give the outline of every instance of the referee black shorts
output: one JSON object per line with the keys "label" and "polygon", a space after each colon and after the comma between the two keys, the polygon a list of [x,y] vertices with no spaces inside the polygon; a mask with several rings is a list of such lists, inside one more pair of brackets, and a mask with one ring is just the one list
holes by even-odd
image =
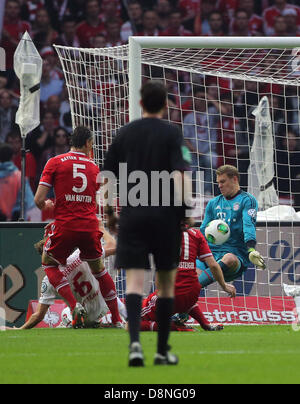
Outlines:
{"label": "referee black shorts", "polygon": [[157,271],[169,271],[177,268],[179,264],[182,232],[181,230],[182,210],[177,208],[163,207],[138,207],[136,208],[128,207],[122,209],[120,217],[116,256],[116,267],[126,269],[150,269],[149,254],[153,255],[155,266]]}

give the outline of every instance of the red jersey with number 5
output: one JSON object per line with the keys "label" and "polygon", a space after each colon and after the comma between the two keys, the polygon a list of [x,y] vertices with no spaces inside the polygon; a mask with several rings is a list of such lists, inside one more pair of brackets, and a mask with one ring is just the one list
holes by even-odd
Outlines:
{"label": "red jersey with number 5", "polygon": [[65,230],[80,231],[91,231],[98,230],[99,225],[96,213],[97,213],[96,194],[100,186],[99,177],[99,169],[97,165],[83,153],[79,152],[71,152],[59,155],[49,160],[44,169],[39,184],[49,187],[54,187],[55,197],[55,201],[54,216],[57,224],[62,226]]}
{"label": "red jersey with number 5", "polygon": [[189,229],[188,231],[184,231],[182,236],[181,253],[179,266],[177,272],[175,286],[175,295],[181,295],[187,293],[191,288],[195,282],[198,283],[198,278],[196,270],[196,259],[204,260],[205,258],[213,256],[204,236],[202,234],[199,229]]}

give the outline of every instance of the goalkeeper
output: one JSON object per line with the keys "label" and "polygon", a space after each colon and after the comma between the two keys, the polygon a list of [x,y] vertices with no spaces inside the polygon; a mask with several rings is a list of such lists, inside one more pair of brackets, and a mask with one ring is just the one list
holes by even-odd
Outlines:
{"label": "goalkeeper", "polygon": [[[221,245],[208,244],[216,260],[221,267],[223,272],[225,281],[230,282],[241,276],[246,270],[251,263],[261,269],[265,269],[265,262],[261,255],[256,249],[256,221],[258,206],[257,200],[250,194],[241,190],[239,180],[240,178],[238,170],[233,166],[225,165],[220,167],[216,170],[217,182],[221,193],[222,194],[210,200],[206,208],[203,222],[200,229],[203,234],[208,223],[216,219],[220,219],[224,221],[229,225],[231,233],[230,237],[227,242]],[[210,270],[204,263],[197,260],[197,268],[200,270],[199,281],[203,288],[216,281]]]}

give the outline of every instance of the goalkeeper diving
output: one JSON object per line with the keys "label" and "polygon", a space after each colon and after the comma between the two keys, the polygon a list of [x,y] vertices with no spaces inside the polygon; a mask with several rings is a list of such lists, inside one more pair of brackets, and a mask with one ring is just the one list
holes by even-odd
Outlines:
{"label": "goalkeeper diving", "polygon": [[[220,219],[226,222],[230,228],[230,237],[223,245],[208,244],[216,260],[221,267],[226,282],[230,282],[240,277],[247,269],[251,263],[261,269],[265,269],[265,263],[263,258],[260,253],[256,250],[256,222],[258,207],[257,199],[252,195],[241,190],[239,171],[233,166],[225,165],[220,167],[216,171],[216,175],[217,181],[221,194],[210,200],[206,207],[204,219],[200,228],[201,232],[205,235],[205,229],[209,222],[216,219]],[[199,281],[203,288],[215,282],[214,277],[210,270],[205,263],[197,260],[197,268],[199,273]]]}

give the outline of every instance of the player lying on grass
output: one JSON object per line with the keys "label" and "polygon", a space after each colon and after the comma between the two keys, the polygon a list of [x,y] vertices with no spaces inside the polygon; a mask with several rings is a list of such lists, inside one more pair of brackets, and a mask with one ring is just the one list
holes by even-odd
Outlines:
{"label": "player lying on grass", "polygon": [[[108,309],[106,304],[100,291],[99,284],[91,272],[88,264],[80,260],[80,251],[77,249],[67,260],[67,265],[60,268],[64,276],[65,282],[69,284],[77,301],[83,305],[87,313],[82,326],[87,327],[97,327],[101,318],[107,313]],[[55,301],[57,297],[57,293],[55,289],[50,283],[46,275],[42,281],[41,294],[37,310],[20,329],[31,329],[40,323],[44,318],[49,308]],[[114,238],[105,230],[101,228],[103,235],[104,243],[104,258],[115,254],[116,242]],[[118,298],[118,306],[120,314],[126,318],[126,310],[124,305]],[[42,253],[45,240],[44,239],[34,245],[40,254]],[[75,325],[75,328],[80,328],[82,325]],[[70,317],[72,317],[70,310]]]}
{"label": "player lying on grass", "polygon": [[[218,326],[210,325],[201,311],[197,303],[200,294],[201,286],[199,283],[196,268],[196,259],[198,258],[207,265],[217,281],[225,292],[229,294],[232,298],[237,294],[234,286],[226,283],[223,276],[222,271],[219,265],[215,260],[213,256],[206,240],[200,231],[196,229],[188,229],[183,232],[182,238],[180,262],[177,272],[175,284],[175,302],[173,314],[186,312],[199,323],[204,330],[209,331],[223,330],[223,326]],[[156,314],[157,291],[151,294],[143,301],[141,328],[142,331],[157,331]],[[188,330],[173,323],[172,330],[183,331]]]}
{"label": "player lying on grass", "polygon": [[[251,263],[261,269],[265,269],[265,263],[260,253],[255,250],[256,242],[256,220],[258,208],[258,203],[254,196],[240,189],[239,181],[240,177],[238,171],[234,166],[227,165],[219,167],[216,171],[217,181],[221,195],[211,199],[207,205],[205,212],[205,216],[200,229],[203,234],[208,223],[216,219],[221,219],[227,223],[230,228],[230,239],[221,245],[208,244],[216,260],[219,264],[223,272],[225,281],[230,282],[240,277]],[[214,275],[204,262],[197,261],[197,266],[200,271],[199,281],[202,287],[206,287],[216,281]]]}

